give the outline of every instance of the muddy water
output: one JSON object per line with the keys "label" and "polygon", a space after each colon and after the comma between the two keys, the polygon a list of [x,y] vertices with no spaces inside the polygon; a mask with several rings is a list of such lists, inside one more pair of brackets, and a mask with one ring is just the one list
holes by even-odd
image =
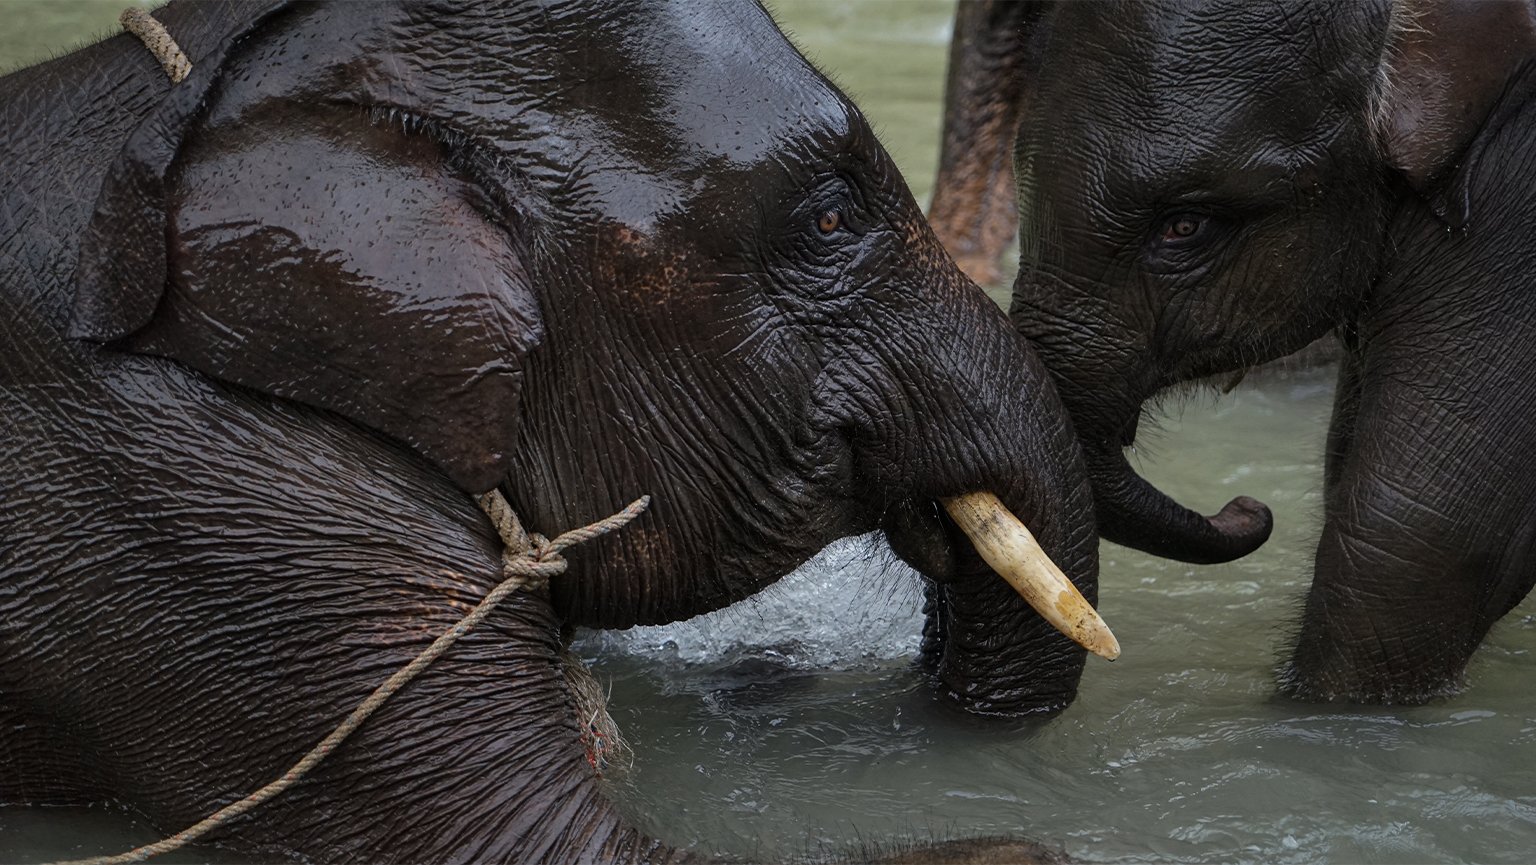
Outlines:
{"label": "muddy water", "polygon": [[[611,685],[614,711],[637,755],[635,767],[614,785],[623,809],[644,828],[672,841],[769,860],[816,850],[857,848],[864,839],[1022,833],[1057,842],[1083,860],[1123,862],[1525,862],[1536,852],[1536,694],[1536,623],[1528,603],[1496,627],[1471,667],[1467,692],[1440,705],[1409,709],[1356,709],[1300,705],[1273,699],[1271,674],[1299,605],[1319,511],[1320,447],[1332,381],[1321,373],[1250,384],[1220,402],[1195,401],[1172,414],[1136,455],[1148,475],[1182,501],[1209,513],[1240,492],[1264,499],[1276,510],[1277,534],[1264,550],[1239,563],[1201,568],[1157,560],[1105,544],[1102,610],[1125,647],[1120,662],[1090,661],[1078,702],[1054,722],[1005,728],[966,723],[935,706],[910,668],[920,621],[917,579],[867,538],[840,543],[779,586],[739,606],[684,625],[582,637],[580,647]],[[923,201],[934,166],[948,13],[947,2],[797,2],[774,5],[803,48],[862,104]],[[150,830],[109,814],[0,808],[0,863],[114,850],[151,838]],[[0,69],[46,55],[108,27],[119,3],[0,3],[13,22],[0,31]]]}

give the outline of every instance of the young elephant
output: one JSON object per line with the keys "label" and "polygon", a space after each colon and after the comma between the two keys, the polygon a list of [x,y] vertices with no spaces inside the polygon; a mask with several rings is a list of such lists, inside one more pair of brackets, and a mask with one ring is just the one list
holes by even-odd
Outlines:
{"label": "young elephant", "polygon": [[[1456,691],[1467,661],[1491,624],[1523,598],[1536,578],[1536,418],[1527,371],[1535,361],[1532,221],[1536,219],[1535,13],[1529,3],[1451,2],[1285,4],[1149,2],[1117,5],[1065,3],[1005,22],[1021,75],[1008,81],[1026,119],[1018,127],[1015,155],[1022,254],[1011,314],[1019,330],[1037,341],[1085,447],[1103,535],[1115,541],[1188,562],[1217,562],[1244,555],[1268,538],[1271,514],[1253,499],[1240,498],[1209,519],[1178,506],[1135,474],[1124,458],[1144,402],[1166,388],[1282,356],[1336,327],[1346,347],[1328,444],[1325,517],[1312,586],[1292,656],[1280,672],[1283,691],[1307,699],[1413,703]],[[999,64],[972,63],[994,75],[1013,75]]]}
{"label": "young elephant", "polygon": [[173,831],[271,780],[499,581],[499,543],[471,495],[499,487],[530,527],[551,533],[590,522],[647,492],[653,507],[629,528],[575,549],[549,592],[522,591],[394,698],[298,787],[222,829],[218,840],[253,854],[323,861],[668,860],[676,852],[625,825],[597,789],[557,658],[562,627],[671,622],[759,591],[837,537],[884,527],[895,549],[932,579],[924,663],[942,697],[979,714],[1051,713],[1072,700],[1085,656],[994,575],[937,506],[961,513],[989,490],[1023,519],[1090,600],[1098,569],[1088,481],[1062,409],[1025,341],[943,254],[886,154],[852,105],[799,57],[756,4],[606,3],[173,4],[158,14],[193,62],[187,80],[171,85],[143,44],[123,35],[0,80],[5,173],[0,192],[0,491],[0,802],[121,802]]}

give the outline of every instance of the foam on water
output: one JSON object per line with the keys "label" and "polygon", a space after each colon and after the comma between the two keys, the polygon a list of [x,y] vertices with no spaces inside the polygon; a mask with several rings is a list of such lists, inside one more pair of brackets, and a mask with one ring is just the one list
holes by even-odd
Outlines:
{"label": "foam on water", "polygon": [[639,627],[621,631],[583,632],[575,646],[578,652],[592,654],[619,652],[650,659],[702,665],[728,664],[754,657],[769,660],[790,669],[838,670],[867,668],[875,662],[911,657],[917,652],[923,618],[920,577],[895,557],[878,533],[837,541],[793,573],[754,596],[729,607],[672,625]]}

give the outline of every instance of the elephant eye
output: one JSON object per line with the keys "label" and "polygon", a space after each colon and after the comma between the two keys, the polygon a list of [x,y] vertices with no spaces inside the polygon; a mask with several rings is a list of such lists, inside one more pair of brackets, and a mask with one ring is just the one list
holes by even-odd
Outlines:
{"label": "elephant eye", "polygon": [[1166,242],[1177,242],[1190,239],[1198,235],[1205,224],[1205,220],[1200,216],[1192,214],[1177,214],[1168,218],[1164,224],[1161,239]]}
{"label": "elephant eye", "polygon": [[842,224],[842,217],[840,212],[835,210],[829,210],[822,213],[817,220],[817,227],[820,232],[825,235],[829,235],[838,229]]}
{"label": "elephant eye", "polygon": [[1153,272],[1169,274],[1185,273],[1209,264],[1225,247],[1225,242],[1233,236],[1236,223],[1220,215],[1207,212],[1176,212],[1152,223],[1153,230],[1142,251],[1143,265]]}

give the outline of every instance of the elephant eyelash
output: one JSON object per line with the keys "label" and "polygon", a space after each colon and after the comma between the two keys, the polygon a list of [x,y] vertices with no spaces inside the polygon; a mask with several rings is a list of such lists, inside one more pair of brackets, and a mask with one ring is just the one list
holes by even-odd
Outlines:
{"label": "elephant eyelash", "polygon": [[840,237],[861,237],[867,233],[869,227],[860,217],[857,207],[845,199],[840,201],[833,201],[813,210],[811,222],[816,236],[823,241],[830,241]]}
{"label": "elephant eyelash", "polygon": [[822,204],[813,208],[811,221],[819,237],[825,240],[842,235],[863,236],[869,228],[864,220],[860,218],[862,199],[857,186],[848,178],[838,176],[835,190],[821,192],[816,197]]}
{"label": "elephant eyelash", "polygon": [[1215,241],[1228,229],[1234,220],[1222,212],[1199,208],[1182,208],[1166,212],[1154,221],[1148,238],[1153,246],[1192,247]]}
{"label": "elephant eyelash", "polygon": [[385,128],[398,127],[404,135],[423,135],[440,144],[448,154],[458,158],[470,150],[470,136],[445,124],[395,107],[381,106],[371,106],[367,108],[369,122],[375,126]]}
{"label": "elephant eyelash", "polygon": [[1199,214],[1185,213],[1169,217],[1164,220],[1161,235],[1162,242],[1195,241],[1207,228],[1207,218]]}
{"label": "elephant eyelash", "polygon": [[[514,176],[500,159],[487,155],[483,148],[476,146],[473,137],[447,124],[396,107],[375,105],[366,107],[369,122],[378,127],[388,129],[398,128],[403,135],[424,136],[438,145],[443,151],[447,168],[467,180],[480,194],[474,203],[485,216],[509,229],[509,219],[520,216],[521,212],[508,195],[505,182],[499,179]],[[493,207],[483,206],[488,201]]]}

